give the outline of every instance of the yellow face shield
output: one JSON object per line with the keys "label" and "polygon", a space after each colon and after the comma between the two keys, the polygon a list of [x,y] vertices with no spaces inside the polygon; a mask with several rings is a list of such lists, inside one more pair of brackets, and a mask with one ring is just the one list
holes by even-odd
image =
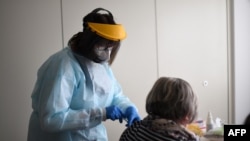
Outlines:
{"label": "yellow face shield", "polygon": [[122,40],[126,38],[126,33],[124,27],[120,24],[104,24],[88,22],[88,26],[90,27],[92,31],[97,33],[100,36],[106,39],[113,40],[113,41],[117,41]]}

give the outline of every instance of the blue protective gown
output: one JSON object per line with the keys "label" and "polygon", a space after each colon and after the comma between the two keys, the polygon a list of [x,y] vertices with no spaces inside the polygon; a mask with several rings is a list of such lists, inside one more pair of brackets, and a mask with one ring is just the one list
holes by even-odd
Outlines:
{"label": "blue protective gown", "polygon": [[32,105],[33,111],[30,118],[28,137],[28,141],[108,141],[107,136],[106,129],[102,123],[104,114],[103,109],[108,106],[115,105],[119,106],[123,112],[124,112],[127,107],[134,106],[127,97],[123,95],[121,87],[115,78],[110,67],[107,63],[102,64],[96,63],[84,57],[73,54],[70,48],[67,47],[51,56],[39,69],[37,75],[37,80],[32,95]]}

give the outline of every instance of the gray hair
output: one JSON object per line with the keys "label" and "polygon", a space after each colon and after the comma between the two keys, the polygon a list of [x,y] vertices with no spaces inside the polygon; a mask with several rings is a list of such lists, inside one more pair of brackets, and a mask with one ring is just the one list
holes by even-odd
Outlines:
{"label": "gray hair", "polygon": [[146,101],[146,110],[149,115],[157,116],[178,122],[179,122],[186,118],[187,117],[189,123],[193,122],[197,116],[197,97],[194,92],[190,84],[186,81],[180,78],[168,77],[162,77],[157,80],[148,94]]}

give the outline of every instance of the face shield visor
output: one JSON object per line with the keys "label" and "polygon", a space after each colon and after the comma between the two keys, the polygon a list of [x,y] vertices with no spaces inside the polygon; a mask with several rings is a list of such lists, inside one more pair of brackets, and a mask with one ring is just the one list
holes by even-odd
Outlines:
{"label": "face shield visor", "polygon": [[126,32],[124,28],[121,24],[104,24],[98,23],[88,22],[88,26],[90,27],[91,31],[95,32],[98,35],[106,39],[114,41],[118,41],[122,40],[126,38]]}

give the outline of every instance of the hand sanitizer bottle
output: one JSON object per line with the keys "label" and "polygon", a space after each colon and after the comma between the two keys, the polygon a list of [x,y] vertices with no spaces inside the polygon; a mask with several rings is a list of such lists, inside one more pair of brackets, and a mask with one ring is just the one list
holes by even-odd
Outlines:
{"label": "hand sanitizer bottle", "polygon": [[210,111],[209,111],[207,116],[206,125],[206,132],[207,132],[212,129],[214,128],[214,123],[212,115]]}

